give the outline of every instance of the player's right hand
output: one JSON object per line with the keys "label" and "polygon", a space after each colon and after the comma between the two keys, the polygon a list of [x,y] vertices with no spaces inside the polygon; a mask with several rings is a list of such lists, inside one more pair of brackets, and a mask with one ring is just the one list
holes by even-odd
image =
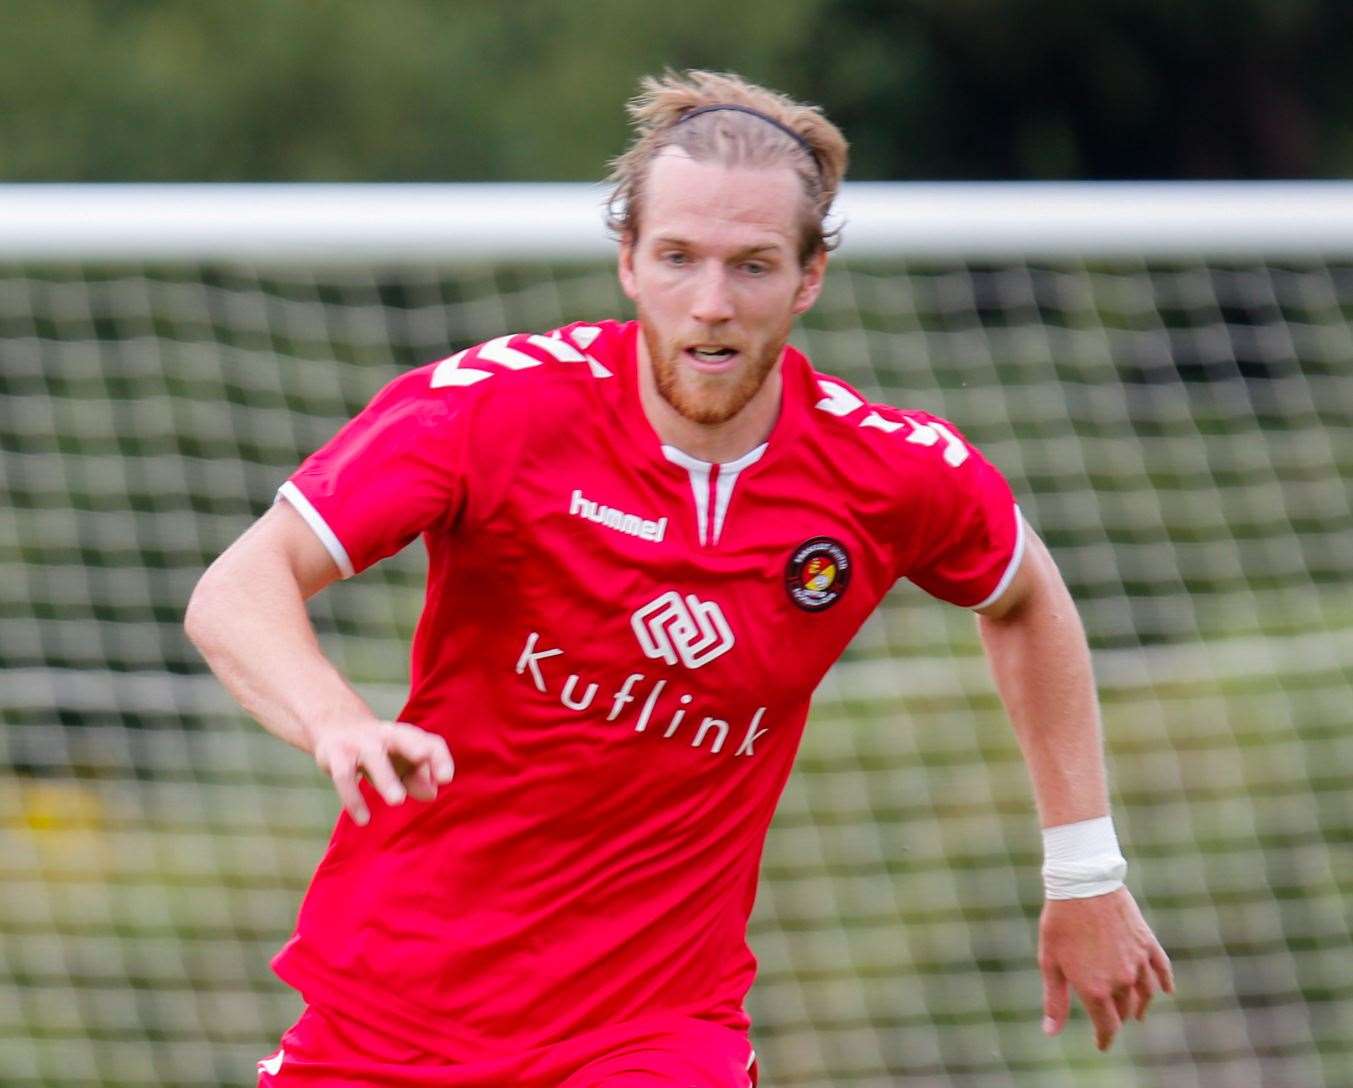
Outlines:
{"label": "player's right hand", "polygon": [[366,720],[327,727],[314,739],[313,753],[316,763],[331,778],[345,810],[360,827],[370,821],[370,811],[357,782],[364,775],[387,804],[399,805],[408,797],[431,802],[437,795],[438,787],[450,782],[454,775],[454,762],[444,738],[409,723]]}

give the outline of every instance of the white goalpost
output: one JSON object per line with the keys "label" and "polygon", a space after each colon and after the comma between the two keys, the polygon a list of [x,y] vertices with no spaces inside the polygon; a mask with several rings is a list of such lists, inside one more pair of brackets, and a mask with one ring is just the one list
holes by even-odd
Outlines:
{"label": "white goalpost", "polygon": [[[751,939],[762,969],[748,1004],[766,1083],[785,1087],[1181,1085],[1353,1084],[1353,731],[1353,326],[1353,184],[854,185],[840,197],[843,238],[821,299],[793,335],[819,366],[877,399],[949,417],[1006,472],[1028,519],[1048,542],[1080,605],[1095,654],[1118,824],[1133,888],[1174,960],[1181,992],[1098,1056],[1082,1016],[1058,1042],[1043,1039],[1034,940],[1040,897],[1038,833],[1021,761],[987,675],[970,616],[900,585],[826,680],[768,844]],[[266,506],[285,475],[398,371],[499,335],[628,314],[601,216],[606,191],[594,185],[243,186],[0,186],[0,1015],[0,1085],[246,1085],[298,1006],[268,971],[338,810],[330,787],[307,761],[244,720],[184,641],[181,612],[198,573]],[[399,708],[423,571],[416,548],[316,599],[312,614],[335,661],[383,711]]]}
{"label": "white goalpost", "polygon": [[[607,259],[615,247],[600,224],[605,186],[579,183],[339,184],[105,184],[0,185],[0,257],[14,261],[220,261],[301,262],[315,267],[334,264]],[[841,254],[851,258],[975,258],[1294,257],[1353,251],[1353,184],[1337,182],[1205,183],[855,183],[844,185],[833,218],[848,225]]]}

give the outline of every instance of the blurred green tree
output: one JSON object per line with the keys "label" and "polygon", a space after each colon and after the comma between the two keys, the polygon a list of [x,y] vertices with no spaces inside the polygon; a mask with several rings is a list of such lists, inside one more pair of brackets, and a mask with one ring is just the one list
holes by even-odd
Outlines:
{"label": "blurred green tree", "polygon": [[1333,0],[1006,0],[832,0],[822,6],[798,64],[808,94],[830,100],[832,116],[853,136],[856,177],[990,179],[1245,178],[1339,176],[1353,172],[1352,99],[1348,93],[1353,63],[1353,5]]}
{"label": "blurred green tree", "polygon": [[516,0],[513,4],[455,0],[202,0],[13,0],[0,7],[0,180],[441,180],[592,179],[624,143],[623,103],[641,75],[667,66],[729,69],[824,105],[854,141],[855,178],[1053,178],[1337,176],[1353,172],[1353,96],[1346,93],[1353,67],[1353,6],[1341,0],[826,0],[687,0],[678,6],[658,0]]}
{"label": "blurred green tree", "polygon": [[0,9],[0,172],[7,180],[432,180],[593,179],[626,140],[622,105],[641,74],[670,66],[733,69],[776,86],[821,0],[688,0],[678,5],[599,0],[574,4],[529,0],[506,3],[423,0],[242,0],[186,4],[175,0],[19,0]]}

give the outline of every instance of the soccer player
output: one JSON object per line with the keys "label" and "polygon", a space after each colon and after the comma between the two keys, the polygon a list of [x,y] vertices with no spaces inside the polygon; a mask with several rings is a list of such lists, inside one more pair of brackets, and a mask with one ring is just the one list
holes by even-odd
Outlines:
{"label": "soccer player", "polygon": [[[206,571],[188,608],[187,629],[223,683],[268,730],[310,754],[332,779],[344,809],[275,969],[308,1003],[274,1055],[260,1063],[260,1084],[565,1088],[747,1088],[757,1077],[743,1004],[756,966],[745,939],[764,837],[793,760],[814,688],[892,584],[906,577],[940,600],[975,611],[994,675],[1028,764],[1045,839],[1047,899],[1039,932],[1047,1032],[1061,1030],[1073,990],[1087,1007],[1101,1049],[1172,980],[1168,961],[1128,892],[1109,813],[1095,695],[1084,634],[1062,579],[998,471],[951,424],[926,413],[870,403],[785,343],[793,322],[820,294],[831,238],[823,224],[845,168],[846,141],[819,111],[733,77],[694,72],[647,81],[631,108],[637,134],[613,173],[620,281],[639,318],[500,337],[398,377],[281,486],[278,502]],[[398,721],[380,721],[319,651],[303,602],[422,536],[430,558],[426,603],[413,643],[411,693]]]}

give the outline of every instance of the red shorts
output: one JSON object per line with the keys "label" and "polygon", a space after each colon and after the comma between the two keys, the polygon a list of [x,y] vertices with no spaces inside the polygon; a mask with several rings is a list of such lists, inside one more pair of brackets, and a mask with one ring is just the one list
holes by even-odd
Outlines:
{"label": "red shorts", "polygon": [[682,1018],[652,1018],[585,1033],[561,1042],[470,1063],[447,1064],[446,1059],[393,1040],[348,1017],[311,1006],[283,1036],[279,1051],[258,1063],[260,1088],[510,1088],[756,1088],[757,1072],[751,1044],[743,1033],[704,1021]]}

